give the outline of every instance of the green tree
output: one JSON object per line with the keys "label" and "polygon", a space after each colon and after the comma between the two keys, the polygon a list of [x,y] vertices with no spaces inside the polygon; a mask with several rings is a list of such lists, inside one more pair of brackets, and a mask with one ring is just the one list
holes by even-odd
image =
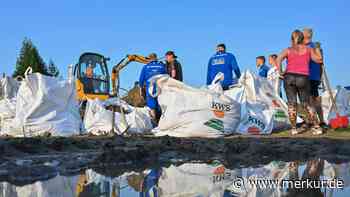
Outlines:
{"label": "green tree", "polygon": [[22,41],[22,46],[19,57],[17,59],[15,72],[13,73],[13,77],[20,76],[24,77],[24,74],[26,70],[29,66],[31,66],[33,70],[33,72],[38,72],[47,75],[47,71],[45,63],[41,57],[37,49],[34,45],[30,39],[25,38],[23,42]]}
{"label": "green tree", "polygon": [[56,66],[52,60],[53,59],[50,59],[47,67],[47,71],[48,75],[55,77],[58,77],[60,72],[59,71],[58,67]]}

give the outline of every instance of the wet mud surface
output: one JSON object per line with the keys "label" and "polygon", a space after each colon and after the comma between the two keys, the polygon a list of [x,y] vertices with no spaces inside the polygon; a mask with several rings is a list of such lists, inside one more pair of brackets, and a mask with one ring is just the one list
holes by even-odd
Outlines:
{"label": "wet mud surface", "polygon": [[101,174],[109,176],[117,176],[126,171],[140,171],[146,168],[191,162],[210,162],[217,160],[221,162],[228,168],[240,168],[246,166],[256,166],[263,165],[275,160],[284,161],[305,161],[316,158],[320,158],[335,163],[350,162],[350,138],[306,137],[277,137],[267,136],[263,137],[255,136],[246,137],[236,136],[226,138],[216,139],[182,138],[162,137],[158,138],[152,137],[83,137],[61,138],[0,138],[0,181],[6,181],[18,185],[24,185],[39,180],[46,180],[59,174],[68,175],[74,175],[87,168],[91,168]]}

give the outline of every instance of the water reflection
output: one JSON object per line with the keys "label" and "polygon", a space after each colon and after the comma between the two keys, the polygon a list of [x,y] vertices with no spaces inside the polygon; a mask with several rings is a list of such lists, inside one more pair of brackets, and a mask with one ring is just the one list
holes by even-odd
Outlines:
{"label": "water reflection", "polygon": [[[273,196],[350,196],[350,163],[336,164],[332,164],[324,160],[317,159],[309,161],[305,163],[297,162],[281,162],[275,161],[263,166],[237,169],[228,169],[219,162],[214,162],[209,164],[201,163],[187,163],[179,165],[172,165],[155,169],[151,169],[140,172],[127,172],[117,177],[111,177],[107,175],[102,175],[91,169],[87,170],[80,175],[72,176],[58,176],[46,181],[39,181],[32,184],[22,186],[18,186],[5,182],[0,183],[0,197],[45,197],[50,196],[65,197],[76,196],[83,197],[87,196],[112,197],[154,197],[159,196],[166,197],[170,196],[207,197],[229,197],[238,196],[242,197]],[[271,180],[329,180],[338,179],[344,181],[344,189],[338,189],[324,188],[318,189],[272,188],[265,188],[261,185],[255,186],[248,181],[255,180],[260,178]],[[237,180],[243,181],[239,188],[236,184]]]}

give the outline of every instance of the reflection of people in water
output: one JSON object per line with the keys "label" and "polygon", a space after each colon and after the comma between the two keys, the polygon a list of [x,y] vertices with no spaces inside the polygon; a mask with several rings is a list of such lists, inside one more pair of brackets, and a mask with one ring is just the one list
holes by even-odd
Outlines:
{"label": "reflection of people in water", "polygon": [[79,178],[76,188],[76,196],[79,197],[93,197],[97,196],[104,197],[119,197],[119,182],[116,180],[101,175],[91,170],[87,170],[85,173],[80,175]]}
{"label": "reflection of people in water", "polygon": [[[306,167],[301,178],[301,180],[307,180],[305,179],[314,180],[320,180],[320,177],[324,167],[324,160],[318,159],[316,160],[311,160],[307,162]],[[288,189],[287,190],[287,197],[322,197],[324,196],[320,188],[304,188],[298,189],[294,188],[290,188]],[[298,174],[299,163],[297,162],[291,162],[290,165],[290,180],[299,180],[299,172]]]}
{"label": "reflection of people in water", "polygon": [[155,197],[159,197],[158,186],[158,182],[161,175],[161,169],[153,169],[146,175],[142,184],[142,191],[139,196],[142,197],[151,197],[149,196]]}
{"label": "reflection of people in water", "polygon": [[139,192],[139,197],[159,197],[160,195],[158,186],[158,182],[161,175],[161,169],[153,169],[151,170],[145,174],[144,173],[136,174],[131,175],[127,178],[129,186],[131,186],[135,191]]}

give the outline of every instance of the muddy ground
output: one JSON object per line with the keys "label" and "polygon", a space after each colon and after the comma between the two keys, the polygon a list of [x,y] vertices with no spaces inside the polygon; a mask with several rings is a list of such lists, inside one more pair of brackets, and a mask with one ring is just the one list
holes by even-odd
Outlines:
{"label": "muddy ground", "polygon": [[87,168],[92,168],[100,173],[110,176],[117,176],[126,171],[138,171],[148,168],[173,164],[180,164],[186,162],[210,162],[214,160],[219,160],[229,169],[251,166],[263,165],[275,160],[282,161],[304,161],[316,158],[321,158],[333,163],[346,162],[350,161],[350,129],[340,131],[331,131],[326,135],[315,137],[307,133],[294,137],[285,132],[280,133],[269,136],[234,136],[218,139],[183,138],[161,137],[142,137],[138,136],[130,137],[92,137],[85,136],[66,138],[55,137],[19,138],[0,138],[0,181],[7,181],[19,185],[26,184],[38,180],[44,180],[55,176],[59,173],[65,175],[74,175]]}

